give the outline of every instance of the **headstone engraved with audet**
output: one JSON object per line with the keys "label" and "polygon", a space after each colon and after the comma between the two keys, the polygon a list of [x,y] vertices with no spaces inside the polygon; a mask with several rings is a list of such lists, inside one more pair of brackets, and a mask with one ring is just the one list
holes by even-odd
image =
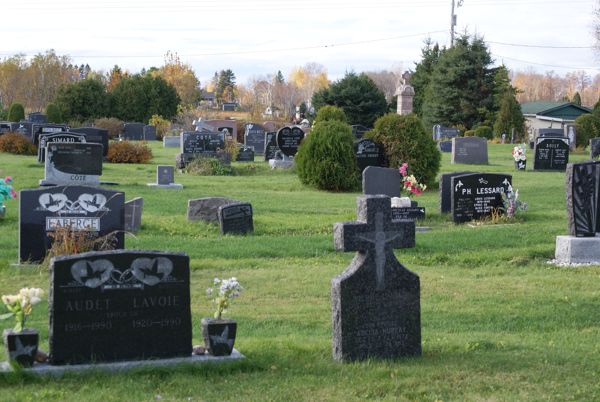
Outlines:
{"label": "headstone engraved with audet", "polygon": [[391,216],[391,198],[383,195],[366,195],[357,198],[357,221],[336,223],[333,229],[335,249],[339,251],[357,251],[355,257],[343,273],[333,279],[331,292],[333,316],[333,356],[335,360],[345,361],[360,360],[371,358],[392,358],[421,355],[420,292],[420,284],[418,276],[404,267],[396,258],[393,249],[415,247],[415,222],[410,220],[392,221]]}
{"label": "headstone engraved with audet", "polygon": [[49,360],[52,365],[74,364],[181,357],[190,357],[192,350],[189,257],[182,253],[166,253],[154,251],[119,250],[115,251],[93,252],[53,258],[50,265],[49,324]]}
{"label": "headstone engraved with audet", "polygon": [[534,170],[552,170],[565,171],[569,158],[569,140],[566,138],[538,137],[535,142],[534,161]]}

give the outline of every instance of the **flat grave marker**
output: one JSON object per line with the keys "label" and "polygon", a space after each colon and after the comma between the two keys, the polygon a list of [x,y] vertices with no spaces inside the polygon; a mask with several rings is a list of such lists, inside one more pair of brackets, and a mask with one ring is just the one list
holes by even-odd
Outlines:
{"label": "flat grave marker", "polygon": [[175,183],[174,174],[174,166],[166,165],[157,165],[156,170],[156,183],[148,183],[147,185],[151,187],[171,189],[183,189],[183,184]]}

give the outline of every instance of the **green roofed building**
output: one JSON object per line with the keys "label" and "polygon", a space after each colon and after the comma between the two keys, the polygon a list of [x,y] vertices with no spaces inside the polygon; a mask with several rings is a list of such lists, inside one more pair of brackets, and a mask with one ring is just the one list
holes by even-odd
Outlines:
{"label": "green roofed building", "polygon": [[539,129],[546,129],[550,128],[557,129],[564,129],[567,124],[573,124],[575,119],[581,115],[587,113],[591,113],[591,109],[568,102],[536,101],[521,104],[521,110],[526,120],[529,131],[530,139],[536,137]]}

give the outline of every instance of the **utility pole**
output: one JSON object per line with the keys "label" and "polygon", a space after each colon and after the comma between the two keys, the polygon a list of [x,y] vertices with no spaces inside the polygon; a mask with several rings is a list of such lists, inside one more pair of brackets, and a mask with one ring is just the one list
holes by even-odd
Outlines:
{"label": "utility pole", "polygon": [[[456,26],[457,18],[456,14],[454,13],[455,9],[455,0],[452,0],[451,15],[450,37],[450,47],[453,47],[454,41],[454,27]],[[463,0],[458,0],[457,3],[456,8],[462,6],[463,2]]]}

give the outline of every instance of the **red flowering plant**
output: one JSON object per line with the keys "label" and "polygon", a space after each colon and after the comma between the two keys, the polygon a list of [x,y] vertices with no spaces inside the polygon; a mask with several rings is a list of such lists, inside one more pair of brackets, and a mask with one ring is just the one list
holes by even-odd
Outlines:
{"label": "red flowering plant", "polygon": [[417,196],[422,194],[422,192],[426,190],[426,185],[422,184],[418,182],[414,175],[409,174],[409,170],[408,163],[405,162],[400,166],[399,171],[402,176],[402,180],[403,190],[407,191],[410,198],[413,194]]}

